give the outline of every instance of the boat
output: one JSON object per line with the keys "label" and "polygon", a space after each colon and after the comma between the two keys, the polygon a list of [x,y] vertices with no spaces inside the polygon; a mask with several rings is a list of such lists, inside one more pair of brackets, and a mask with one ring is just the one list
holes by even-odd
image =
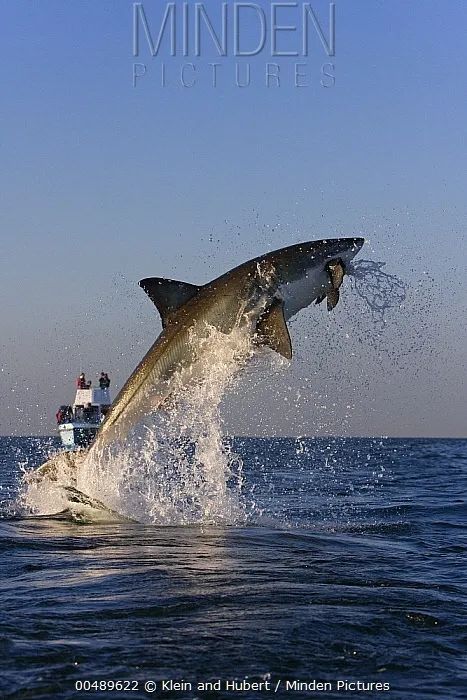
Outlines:
{"label": "boat", "polygon": [[56,416],[59,435],[63,446],[69,450],[87,447],[93,440],[98,430],[100,425],[111,405],[111,399],[109,387],[92,388],[89,384],[83,387],[79,380],[73,405],[62,405],[58,410]]}

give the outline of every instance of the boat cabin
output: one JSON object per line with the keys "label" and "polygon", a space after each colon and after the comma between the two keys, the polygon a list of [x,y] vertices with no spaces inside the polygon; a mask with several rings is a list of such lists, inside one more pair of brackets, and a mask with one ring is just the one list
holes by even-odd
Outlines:
{"label": "boat cabin", "polygon": [[77,388],[73,405],[61,405],[56,415],[59,434],[63,445],[69,449],[88,446],[94,438],[102,421],[111,405],[111,401],[109,388],[88,388]]}

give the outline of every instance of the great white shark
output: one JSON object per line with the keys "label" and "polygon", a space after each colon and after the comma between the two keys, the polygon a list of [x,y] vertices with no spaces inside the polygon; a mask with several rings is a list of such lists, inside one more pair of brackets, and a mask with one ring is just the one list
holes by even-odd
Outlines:
{"label": "great white shark", "polygon": [[[341,238],[303,242],[262,255],[244,263],[202,286],[156,277],[142,279],[139,284],[157,307],[162,319],[162,332],[130,376],[117,396],[99,429],[87,455],[79,452],[79,460],[91,458],[115,442],[124,440],[135,425],[149,413],[163,406],[174,389],[172,379],[184,371],[188,381],[191,367],[198,361],[202,361],[203,347],[211,328],[228,335],[236,328],[242,328],[250,335],[253,343],[269,347],[286,358],[292,358],[292,346],[286,322],[307,306],[327,300],[328,310],[334,309],[339,300],[339,289],[350,262],[363,246],[364,238]],[[56,457],[41,466],[38,471],[52,475]],[[73,454],[68,453],[66,459],[71,467],[74,460]]]}

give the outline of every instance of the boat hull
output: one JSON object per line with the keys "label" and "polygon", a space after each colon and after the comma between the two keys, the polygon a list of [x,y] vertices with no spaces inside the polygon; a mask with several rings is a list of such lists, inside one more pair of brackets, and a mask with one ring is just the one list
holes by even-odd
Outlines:
{"label": "boat hull", "polygon": [[72,423],[64,423],[59,425],[58,430],[63,446],[68,449],[74,449],[78,447],[87,447],[94,439],[99,428],[99,424],[80,423],[74,422]]}

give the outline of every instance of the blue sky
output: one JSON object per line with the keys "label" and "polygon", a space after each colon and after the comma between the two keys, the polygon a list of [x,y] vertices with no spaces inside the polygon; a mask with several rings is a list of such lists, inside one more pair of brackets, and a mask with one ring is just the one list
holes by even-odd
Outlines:
{"label": "blue sky", "polygon": [[[307,63],[308,87],[293,87],[293,59],[280,59],[283,82],[279,88],[264,86],[265,64],[272,60],[267,50],[249,60],[253,83],[247,88],[235,87],[235,56],[223,57],[216,89],[206,79],[214,53],[206,48],[199,59],[169,56],[166,45],[161,56],[152,59],[143,44],[139,60],[147,65],[147,75],[132,87],[132,3],[125,0],[66,2],[1,2],[0,7],[1,60],[0,285],[2,299],[0,350],[0,434],[52,432],[55,406],[73,398],[72,379],[82,367],[92,374],[107,368],[118,385],[126,378],[161,328],[156,314],[136,283],[143,276],[158,275],[203,282],[258,253],[300,240],[362,233],[369,241],[366,257],[384,261],[412,285],[407,308],[390,316],[382,341],[394,357],[388,361],[368,338],[377,332],[368,318],[355,320],[351,310],[342,308],[334,320],[308,311],[292,327],[299,345],[295,363],[271,384],[264,367],[259,380],[231,398],[226,429],[241,433],[288,432],[338,431],[345,413],[345,430],[355,434],[465,435],[466,288],[466,76],[467,52],[464,37],[467,9],[463,1],[408,3],[400,0],[336,1],[336,55],[330,59],[311,34],[309,55],[296,60]],[[337,395],[353,409],[334,408],[327,426],[318,416],[310,385],[328,398]],[[331,337],[338,349],[343,329],[355,339],[355,353],[327,353],[321,339]],[[185,61],[195,62],[199,81],[192,89],[182,87],[175,77]],[[335,63],[335,86],[320,87],[320,69],[328,61]],[[165,2],[143,2],[149,21],[157,28]],[[326,28],[329,2],[311,2]],[[280,9],[285,25],[296,17],[292,7]],[[166,63],[167,86],[160,86],[160,63]],[[215,19],[219,3],[208,0],[205,5]],[[364,344],[354,336],[359,322],[366,337]],[[289,392],[309,397],[283,403]],[[253,25],[246,25],[245,38],[253,38]],[[363,388],[364,377],[373,379],[370,388]]]}

